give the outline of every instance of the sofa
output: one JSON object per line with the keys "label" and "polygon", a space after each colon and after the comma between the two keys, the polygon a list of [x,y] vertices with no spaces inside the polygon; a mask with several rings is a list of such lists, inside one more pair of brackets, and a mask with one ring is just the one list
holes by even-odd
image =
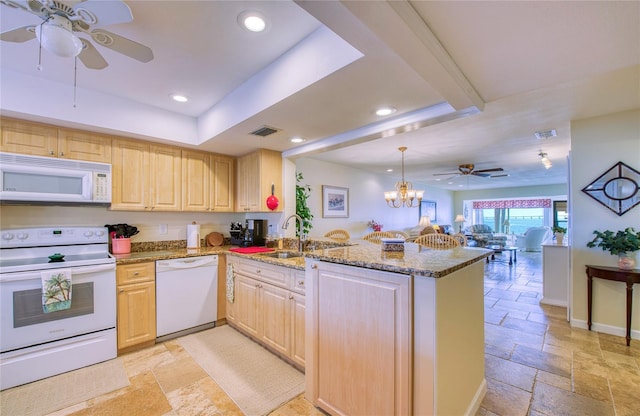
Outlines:
{"label": "sofa", "polygon": [[540,227],[532,227],[528,228],[526,232],[522,235],[517,235],[515,244],[519,249],[520,251],[535,252],[541,251],[541,246],[543,242],[551,238],[553,234],[549,226],[542,226]]}
{"label": "sofa", "polygon": [[406,241],[412,241],[419,236],[422,235],[434,233],[454,234],[452,225],[442,225],[432,224],[434,225],[424,226],[419,225],[402,230],[409,235]]}
{"label": "sofa", "polygon": [[485,224],[474,224],[465,229],[464,233],[467,237],[469,246],[484,247],[490,245],[506,246],[506,236],[496,236],[491,227]]}

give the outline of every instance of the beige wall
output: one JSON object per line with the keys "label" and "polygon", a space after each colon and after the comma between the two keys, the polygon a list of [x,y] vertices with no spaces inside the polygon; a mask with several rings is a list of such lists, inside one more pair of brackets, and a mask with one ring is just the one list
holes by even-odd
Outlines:
{"label": "beige wall", "polygon": [[[373,219],[384,225],[383,230],[403,229],[417,225],[419,218],[418,208],[389,208],[384,199],[384,191],[393,189],[397,179],[353,168],[349,166],[330,163],[307,158],[302,158],[295,161],[296,169],[303,174],[304,179],[301,183],[311,185],[311,194],[308,203],[314,217],[313,228],[310,233],[311,237],[324,235],[327,231],[338,228],[346,229],[354,237],[359,237],[371,231],[367,227],[367,222]],[[349,188],[349,218],[322,218],[322,185],[328,185]],[[433,188],[414,182],[414,188],[426,190],[424,199],[437,201],[437,224],[453,224],[452,208],[453,192]]]}
{"label": "beige wall", "polygon": [[[587,279],[585,273],[585,264],[616,266],[617,258],[600,249],[586,247],[586,243],[592,239],[594,230],[602,231],[606,230],[617,231],[631,226],[640,231],[640,205],[619,217],[580,190],[618,162],[622,161],[636,170],[640,170],[640,110],[633,110],[609,115],[573,121],[571,125],[572,146],[570,196],[571,237],[572,244],[571,257],[572,265],[573,305],[571,317],[572,325],[586,328],[587,314]],[[624,283],[606,281],[594,279],[593,329],[618,335],[623,335],[626,327],[625,316],[626,293]],[[640,288],[636,284],[633,298],[632,337],[640,340]]]}

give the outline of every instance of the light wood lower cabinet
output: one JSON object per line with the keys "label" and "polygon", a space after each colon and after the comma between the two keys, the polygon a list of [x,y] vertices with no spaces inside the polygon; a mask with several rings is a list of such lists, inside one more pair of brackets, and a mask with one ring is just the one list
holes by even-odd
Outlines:
{"label": "light wood lower cabinet", "polygon": [[126,265],[120,265],[116,267],[117,289],[117,344],[119,353],[125,352],[138,347],[143,347],[155,343],[156,335],[155,274],[155,262],[148,262]]}
{"label": "light wood lower cabinet", "polygon": [[233,265],[235,275],[234,282],[234,302],[227,301],[227,322],[253,338],[272,351],[301,368],[305,367],[305,305],[304,286],[296,283],[304,280],[304,272],[233,256],[227,256],[227,262]]}

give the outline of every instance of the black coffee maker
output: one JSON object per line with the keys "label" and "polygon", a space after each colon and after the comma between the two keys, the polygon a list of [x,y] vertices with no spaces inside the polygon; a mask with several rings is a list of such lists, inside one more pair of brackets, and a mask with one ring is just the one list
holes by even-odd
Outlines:
{"label": "black coffee maker", "polygon": [[256,246],[265,246],[268,227],[268,220],[257,219],[253,220],[245,220],[245,225],[243,228],[240,222],[232,223],[230,232],[231,236],[231,244],[243,247]]}
{"label": "black coffee maker", "polygon": [[268,231],[268,220],[264,219],[255,219],[253,220],[249,220],[249,225],[251,241],[251,246],[266,246],[266,239]]}

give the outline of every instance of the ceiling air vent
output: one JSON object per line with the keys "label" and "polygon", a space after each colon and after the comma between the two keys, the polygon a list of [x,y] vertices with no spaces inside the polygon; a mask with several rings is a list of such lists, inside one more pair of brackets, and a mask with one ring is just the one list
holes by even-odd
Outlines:
{"label": "ceiling air vent", "polygon": [[273,134],[279,131],[279,129],[272,127],[266,126],[264,126],[254,131],[250,132],[250,134],[265,137],[269,135]]}
{"label": "ceiling air vent", "polygon": [[535,132],[535,137],[538,139],[544,139],[557,136],[557,133],[555,129],[550,129],[552,130],[543,131],[539,131]]}

